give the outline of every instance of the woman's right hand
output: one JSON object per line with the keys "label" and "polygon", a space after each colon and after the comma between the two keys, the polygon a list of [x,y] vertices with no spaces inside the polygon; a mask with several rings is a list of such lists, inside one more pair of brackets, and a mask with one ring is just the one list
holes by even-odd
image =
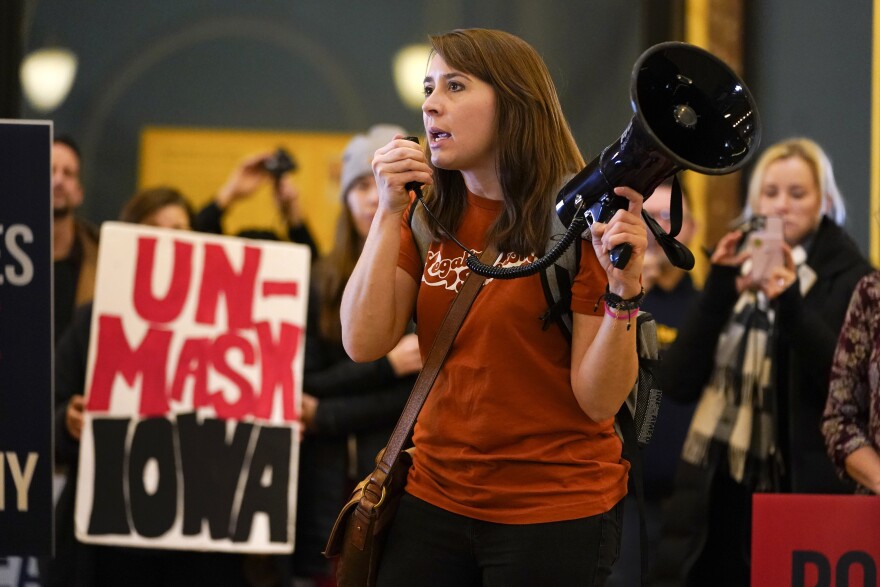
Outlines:
{"label": "woman's right hand", "polygon": [[433,183],[432,171],[419,144],[405,139],[400,135],[395,135],[395,138],[386,145],[375,152],[372,162],[372,167],[379,194],[379,206],[389,212],[401,212],[409,206],[411,198],[405,186],[411,182],[429,185]]}
{"label": "woman's right hand", "polygon": [[76,441],[80,440],[84,419],[84,395],[75,394],[70,397],[66,410],[65,417],[65,423],[68,434]]}
{"label": "woman's right hand", "polygon": [[222,211],[234,202],[249,197],[270,178],[270,174],[266,171],[263,165],[274,153],[270,151],[249,156],[242,160],[230,173],[226,181],[215,197],[215,202]]}
{"label": "woman's right hand", "polygon": [[711,264],[734,267],[739,266],[750,256],[746,250],[740,251],[738,249],[744,233],[740,230],[735,230],[726,234],[720,239],[711,256]]}
{"label": "woman's right hand", "polygon": [[[711,264],[715,265],[731,267],[739,267],[750,257],[750,253],[746,250],[740,250],[740,244],[744,235],[742,230],[735,230],[726,234],[720,239],[713,252],[710,259]],[[742,293],[746,288],[750,287],[750,282],[748,276],[738,275],[736,281],[736,288],[738,293]]]}

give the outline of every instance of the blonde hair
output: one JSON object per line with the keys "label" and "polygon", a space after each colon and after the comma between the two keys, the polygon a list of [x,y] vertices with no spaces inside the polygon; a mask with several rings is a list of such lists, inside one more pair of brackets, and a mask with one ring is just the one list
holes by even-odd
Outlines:
{"label": "blonde hair", "polygon": [[777,143],[766,149],[757,162],[751,176],[748,187],[747,204],[743,217],[750,218],[758,207],[763,178],[768,167],[776,161],[793,157],[803,160],[811,170],[823,200],[821,207],[822,213],[839,225],[843,225],[846,218],[845,203],[835,180],[831,163],[827,155],[817,143],[807,138],[792,138]]}

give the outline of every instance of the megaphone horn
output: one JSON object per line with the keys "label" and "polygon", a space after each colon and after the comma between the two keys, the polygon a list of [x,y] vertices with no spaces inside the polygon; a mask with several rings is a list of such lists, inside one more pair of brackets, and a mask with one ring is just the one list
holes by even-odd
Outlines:
{"label": "megaphone horn", "polygon": [[[629,186],[647,198],[660,183],[683,168],[711,175],[728,174],[745,165],[755,153],[760,140],[761,128],[756,105],[748,89],[731,68],[712,54],[698,47],[683,42],[666,42],[651,47],[636,60],[631,79],[631,101],[635,113],[630,123],[616,142],[610,145],[562,188],[556,198],[556,211],[564,225],[609,221],[617,210],[628,206],[628,200],[612,193],[615,186]],[[625,267],[631,254],[632,246],[624,243],[613,250],[609,255],[615,267]]]}
{"label": "megaphone horn", "polygon": [[[748,89],[731,68],[709,52],[687,43],[667,42],[651,47],[640,56],[633,69],[630,90],[634,116],[617,141],[607,147],[561,189],[556,198],[556,213],[568,230],[550,251],[534,262],[516,267],[495,267],[481,264],[475,255],[468,256],[468,268],[481,275],[501,279],[509,279],[531,275],[555,262],[580,233],[595,222],[608,222],[617,210],[628,208],[628,200],[613,193],[615,187],[627,185],[647,197],[667,178],[684,168],[711,175],[728,174],[745,165],[754,155],[760,140],[761,128],[757,108]],[[669,237],[663,250],[674,252],[680,266],[689,270],[693,265],[693,256],[684,246]],[[619,268],[625,267],[632,253],[632,246],[624,242],[609,253],[612,264]],[[690,268],[680,259],[689,259]]]}

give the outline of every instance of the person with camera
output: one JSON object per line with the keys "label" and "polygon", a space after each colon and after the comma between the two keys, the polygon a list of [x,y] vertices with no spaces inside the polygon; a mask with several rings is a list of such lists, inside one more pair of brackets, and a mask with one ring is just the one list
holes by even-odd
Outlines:
{"label": "person with camera", "polygon": [[[238,553],[204,552],[167,549],[149,549],[86,543],[75,540],[65,559],[52,560],[47,586],[62,587],[85,585],[97,587],[123,585],[190,585],[201,584],[225,587],[246,587],[251,584],[246,573],[248,556]],[[71,323],[58,341],[55,356],[55,424],[56,462],[70,466],[70,478],[59,497],[56,512],[58,524],[73,536],[75,505],[81,435],[83,431],[87,372],[93,310],[92,301],[78,308]],[[193,212],[188,199],[174,187],[158,186],[140,190],[124,203],[119,216],[120,222],[186,231],[191,229]]]}
{"label": "person with camera", "polygon": [[764,151],[751,174],[744,225],[721,237],[711,256],[712,265],[701,296],[664,358],[662,389],[681,401],[699,400],[683,448],[672,496],[664,512],[662,536],[650,585],[749,585],[751,496],[755,492],[846,493],[827,457],[819,427],[836,340],[851,295],[859,279],[872,270],[870,264],[842,228],[846,211],[827,156],[815,142],[801,137],[776,143]]}
{"label": "person with camera", "polygon": [[[551,77],[540,55],[523,40],[500,30],[462,29],[430,37],[433,47],[424,82],[423,119],[427,140],[426,150],[400,135],[375,152],[371,165],[379,187],[378,208],[361,255],[343,294],[341,309],[343,344],[354,360],[368,361],[384,355],[398,342],[417,307],[418,342],[426,355],[444,316],[468,276],[483,282],[417,419],[413,436],[416,454],[378,566],[378,586],[423,585],[604,585],[619,550],[620,520],[629,467],[614,429],[614,417],[632,388],[637,375],[636,328],[628,328],[642,295],[640,275],[648,237],[640,215],[643,196],[628,187],[614,189],[626,202],[607,223],[594,222],[590,238],[582,240],[579,267],[571,289],[574,328],[570,340],[555,326],[544,328],[547,300],[538,274],[511,280],[480,278],[469,271],[459,242],[482,255],[488,248],[493,266],[516,267],[545,253],[556,195],[563,184],[585,166],[561,109]],[[407,222],[413,184],[424,184],[429,229],[433,237],[423,262]],[[611,265],[609,251],[624,243],[632,244],[632,256],[623,269]]]}
{"label": "person with camera", "polygon": [[[235,202],[241,201],[255,194],[257,190],[268,183],[272,184],[274,201],[287,227],[287,238],[292,242],[309,246],[314,260],[318,254],[317,246],[302,215],[298,190],[289,173],[295,170],[295,165],[283,149],[247,156],[232,171],[213,199],[196,214],[192,227],[197,231],[223,235],[222,217]],[[244,231],[238,235],[277,241],[278,236],[268,230],[257,229]]]}

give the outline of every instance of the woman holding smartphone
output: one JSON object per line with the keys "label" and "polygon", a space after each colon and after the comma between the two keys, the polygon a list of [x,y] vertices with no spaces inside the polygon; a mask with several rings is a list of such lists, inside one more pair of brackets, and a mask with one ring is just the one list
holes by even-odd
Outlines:
{"label": "woman holding smartphone", "polygon": [[860,278],[871,271],[871,266],[841,227],[846,211],[827,156],[815,142],[800,137],[769,146],[757,163],[750,180],[745,215],[749,229],[737,229],[722,237],[711,256],[712,265],[703,293],[665,358],[663,390],[684,402],[700,398],[682,453],[676,486],[664,519],[663,537],[652,573],[653,585],[749,585],[751,494],[757,492],[847,493],[826,455],[819,427],[835,345],[851,294]]}

